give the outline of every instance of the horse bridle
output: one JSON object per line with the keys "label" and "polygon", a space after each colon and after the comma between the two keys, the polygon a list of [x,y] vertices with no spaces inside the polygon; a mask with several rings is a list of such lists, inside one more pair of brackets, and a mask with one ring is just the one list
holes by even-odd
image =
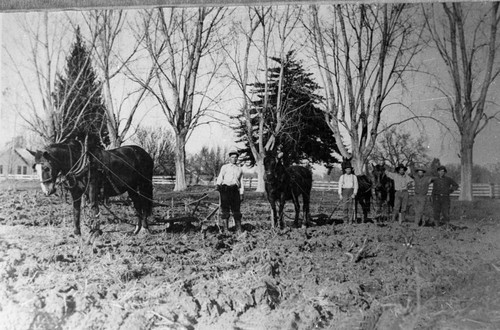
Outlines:
{"label": "horse bridle", "polygon": [[[87,159],[86,154],[82,152],[81,156],[70,169],[67,173],[63,175],[61,170],[58,171],[55,177],[51,175],[51,177],[47,179],[41,181],[42,185],[50,182],[56,182],[60,177],[64,176],[66,177],[71,176],[76,177],[83,173],[85,169]],[[51,161],[44,157],[46,161],[34,164],[41,164],[43,169],[43,164],[49,164],[51,169],[53,168]],[[68,149],[70,160],[70,165],[73,161],[73,152],[68,144]],[[52,157],[52,162],[57,163],[60,165],[60,161]]]}

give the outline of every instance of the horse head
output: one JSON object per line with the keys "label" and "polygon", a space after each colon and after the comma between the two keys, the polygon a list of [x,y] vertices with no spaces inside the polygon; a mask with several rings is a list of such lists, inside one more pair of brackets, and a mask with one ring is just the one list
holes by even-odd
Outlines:
{"label": "horse head", "polygon": [[51,154],[50,149],[41,151],[39,150],[35,152],[28,150],[35,158],[35,163],[33,167],[37,174],[40,181],[42,190],[45,195],[48,196],[52,194],[56,191],[56,181],[62,169],[60,161],[58,160]]}
{"label": "horse head", "polygon": [[264,177],[265,181],[269,182],[273,182],[280,178],[284,171],[284,167],[281,161],[282,154],[280,153],[276,155],[273,153],[266,153],[263,161],[264,165],[265,173],[264,171],[265,176]]}
{"label": "horse head", "polygon": [[[35,158],[35,163],[33,167],[37,174],[41,184],[42,190],[46,196],[53,194],[56,190],[56,184],[61,176],[66,176],[71,171],[75,171],[75,163],[78,163],[79,156],[82,154],[82,144],[72,140],[67,143],[62,143],[52,144],[48,146],[43,150],[34,151],[28,150]],[[82,170],[84,166],[80,166],[77,170]],[[79,162],[83,165],[84,162]]]}
{"label": "horse head", "polygon": [[374,185],[373,185],[375,190],[379,190],[383,188],[383,183],[384,179],[386,176],[385,170],[385,166],[383,165],[377,164],[373,164],[372,174],[374,181]]}

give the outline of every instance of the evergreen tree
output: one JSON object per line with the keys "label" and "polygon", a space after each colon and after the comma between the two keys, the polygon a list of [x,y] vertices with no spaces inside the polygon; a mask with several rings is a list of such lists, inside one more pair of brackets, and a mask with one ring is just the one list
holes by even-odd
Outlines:
{"label": "evergreen tree", "polygon": [[[333,151],[337,151],[335,140],[325,120],[323,112],[317,105],[321,98],[316,92],[320,87],[312,78],[312,74],[305,71],[301,62],[294,59],[294,52],[290,51],[286,56],[283,63],[280,58],[270,57],[277,65],[269,69],[268,80],[268,99],[271,106],[263,111],[266,125],[265,136],[266,141],[270,138],[271,132],[276,131],[277,119],[277,114],[280,113],[283,124],[276,137],[277,144],[283,153],[285,165],[301,162],[299,160],[307,159],[312,162],[321,162],[327,165],[338,162],[336,158],[332,156]],[[247,132],[243,114],[238,117],[239,125],[235,129],[239,142],[245,142],[245,147],[242,151],[249,155],[249,159],[253,161],[248,144],[248,135],[257,141],[258,109],[264,108],[265,90],[265,83],[257,82],[251,85],[257,98],[252,102],[251,112],[255,113],[252,124],[255,129],[251,132]],[[278,103],[279,84],[281,65],[283,64],[283,81],[281,88],[281,102],[280,109],[277,109]]]}
{"label": "evergreen tree", "polygon": [[88,136],[90,145],[94,147],[108,146],[110,142],[106,122],[105,108],[102,101],[100,84],[91,63],[91,54],[86,48],[81,36],[79,27],[76,31],[76,40],[72,46],[70,54],[67,59],[67,65],[65,71],[65,77],[59,76],[56,85],[56,94],[54,98],[54,104],[61,114],[61,122],[62,137],[78,139],[82,141]]}

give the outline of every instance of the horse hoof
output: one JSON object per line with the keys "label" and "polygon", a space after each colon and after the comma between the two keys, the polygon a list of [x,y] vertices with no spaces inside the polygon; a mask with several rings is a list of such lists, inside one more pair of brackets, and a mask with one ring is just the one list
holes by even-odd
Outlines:
{"label": "horse hoof", "polygon": [[141,227],[136,226],[135,231],[134,229],[133,235],[136,235],[141,231]]}

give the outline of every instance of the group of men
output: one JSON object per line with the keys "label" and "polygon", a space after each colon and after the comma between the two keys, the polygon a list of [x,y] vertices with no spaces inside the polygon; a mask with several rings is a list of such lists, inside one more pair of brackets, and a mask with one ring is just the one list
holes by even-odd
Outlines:
{"label": "group of men", "polygon": [[[415,223],[420,226],[424,224],[424,213],[426,206],[428,190],[431,183],[433,184],[432,195],[432,203],[434,224],[438,226],[448,224],[450,220],[449,214],[450,208],[450,194],[458,188],[458,184],[452,179],[446,175],[447,171],[445,166],[439,166],[437,170],[438,176],[425,176],[426,170],[422,168],[416,168],[412,173],[408,173],[408,167],[399,164],[394,172],[386,171],[387,176],[394,181],[395,193],[395,199],[392,220],[401,223],[405,220],[409,199],[409,188],[414,187],[413,205],[415,213]],[[244,194],[243,173],[242,169],[237,163],[239,153],[235,150],[231,150],[228,154],[230,162],[222,166],[216,181],[216,188],[220,193],[220,199],[221,219],[226,230],[227,230],[230,213],[232,213],[237,231],[241,231],[241,215],[240,207]],[[358,181],[351,165],[344,167],[344,171],[339,180],[338,193],[343,204],[344,220],[348,220],[358,189]]]}
{"label": "group of men", "polygon": [[[439,166],[437,169],[438,176],[425,176],[426,170],[422,168],[416,168],[412,173],[408,173],[408,168],[403,165],[398,165],[394,172],[386,171],[387,176],[394,181],[395,197],[392,220],[401,223],[405,220],[406,213],[408,209],[409,197],[409,189],[413,186],[414,190],[413,205],[415,213],[414,221],[419,226],[425,224],[424,215],[426,205],[428,190],[431,183],[433,184],[432,195],[432,199],[433,219],[436,226],[447,225],[450,220],[449,214],[450,208],[450,194],[454,191],[458,189],[458,184],[451,178],[446,176],[447,170],[445,166]],[[344,220],[348,220],[358,189],[357,177],[353,174],[353,169],[351,165],[347,165],[344,169],[344,173],[340,176],[338,191],[340,199],[344,204],[343,206]]]}

